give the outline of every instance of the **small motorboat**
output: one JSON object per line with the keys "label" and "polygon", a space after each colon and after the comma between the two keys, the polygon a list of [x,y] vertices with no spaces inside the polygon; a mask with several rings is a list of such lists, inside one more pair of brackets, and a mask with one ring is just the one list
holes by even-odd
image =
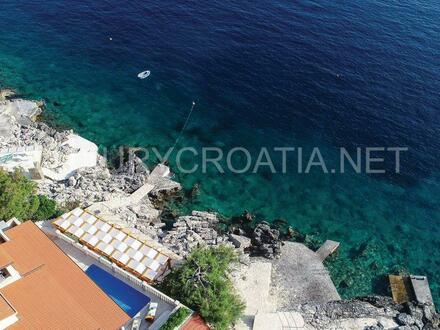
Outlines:
{"label": "small motorboat", "polygon": [[138,78],[143,79],[148,78],[146,77],[150,76],[150,73],[152,73],[148,70],[141,72],[137,75]]}

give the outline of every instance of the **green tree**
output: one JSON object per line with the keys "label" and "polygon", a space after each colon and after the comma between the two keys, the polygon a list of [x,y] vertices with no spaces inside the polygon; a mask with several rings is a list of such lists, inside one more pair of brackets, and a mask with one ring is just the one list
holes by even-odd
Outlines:
{"label": "green tree", "polygon": [[59,215],[60,212],[57,205],[55,201],[43,195],[39,195],[38,197],[39,201],[39,206],[37,210],[33,216],[32,215],[32,219],[39,221],[43,220],[47,220]]}
{"label": "green tree", "polygon": [[7,220],[13,217],[20,219],[28,219],[38,210],[39,204],[38,196],[35,194],[36,190],[36,184],[30,181],[26,177],[25,178],[19,170],[12,173],[8,173],[0,169],[0,220]]}
{"label": "green tree", "polygon": [[0,169],[0,220],[7,220],[13,217],[15,217],[20,220],[44,220],[52,218],[58,214],[58,208],[55,202],[45,196],[37,196],[37,187],[35,183],[29,180],[18,170],[12,173],[4,172],[6,171]]}
{"label": "green tree", "polygon": [[228,247],[217,247],[215,248],[201,248],[194,250],[186,260],[181,267],[174,269],[166,278],[164,282],[161,286],[161,289],[190,307],[199,312],[202,317],[216,329],[229,329],[232,324],[240,317],[244,309],[244,304],[239,297],[235,293],[231,282],[227,275],[230,263],[236,259],[233,249]]}
{"label": "green tree", "polygon": [[180,307],[175,313],[171,315],[171,317],[167,320],[165,324],[163,324],[160,328],[160,330],[173,330],[177,328],[182,325],[183,322],[188,318],[191,313],[191,311],[185,307]]}

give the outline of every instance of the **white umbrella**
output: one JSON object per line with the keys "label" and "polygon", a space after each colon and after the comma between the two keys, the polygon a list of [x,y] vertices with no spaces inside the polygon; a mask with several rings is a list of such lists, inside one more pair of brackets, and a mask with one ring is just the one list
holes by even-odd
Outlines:
{"label": "white umbrella", "polygon": [[131,259],[128,264],[128,267],[134,270],[140,263],[138,261]]}
{"label": "white umbrella", "polygon": [[96,227],[100,230],[104,232],[108,232],[111,227],[111,226],[101,220],[98,220],[95,224]]}
{"label": "white umbrella", "polygon": [[145,270],[146,269],[145,265],[144,265],[141,263],[139,263],[137,267],[135,269],[136,272],[140,274],[142,274]]}
{"label": "white umbrella", "polygon": [[82,217],[83,218],[85,222],[92,224],[95,222],[96,222],[97,218],[96,217],[89,213],[84,213]]}
{"label": "white umbrella", "polygon": [[113,238],[111,235],[107,234],[105,234],[102,238],[101,240],[105,242],[106,243],[110,243],[110,242]]}
{"label": "white umbrella", "polygon": [[80,228],[76,227],[78,226],[72,225],[67,229],[67,232],[73,235],[75,235],[75,232]]}
{"label": "white umbrella", "polygon": [[90,234],[86,234],[85,238],[84,236],[84,241],[88,243],[90,245],[94,247],[98,244],[99,241],[97,237]]}
{"label": "white umbrella", "polygon": [[64,213],[63,216],[62,214],[60,218],[66,219],[70,216],[70,212],[66,213]]}
{"label": "white umbrella", "polygon": [[88,232],[88,230],[92,225],[88,223],[85,222],[82,226],[79,226],[86,232]]}
{"label": "white umbrella", "polygon": [[157,272],[151,269],[147,269],[145,273],[143,275],[147,278],[151,280],[155,280],[153,279],[157,276]]}
{"label": "white umbrella", "polygon": [[73,221],[73,224],[78,227],[80,227],[84,222],[85,221],[81,218],[79,217],[77,218]]}
{"label": "white umbrella", "polygon": [[153,260],[149,267],[150,268],[155,271],[157,271],[160,266],[159,262],[158,262],[155,260]]}
{"label": "white umbrella", "polygon": [[79,238],[85,233],[84,230],[78,227],[77,227],[75,231],[72,233]]}
{"label": "white umbrella", "polygon": [[142,245],[142,243],[140,241],[136,240],[131,244],[131,247],[138,250]]}
{"label": "white umbrella", "polygon": [[139,250],[144,254],[144,255],[151,259],[152,259],[156,256],[158,252],[155,250],[145,245]]}
{"label": "white umbrella", "polygon": [[149,268],[156,271],[160,266],[160,265],[156,260],[150,259],[143,259],[145,260],[143,261],[144,265]]}
{"label": "white umbrella", "polygon": [[95,233],[95,235],[96,237],[102,241],[102,239],[108,234],[99,230]]}
{"label": "white umbrella", "polygon": [[71,222],[69,220],[63,219],[63,221],[57,225],[65,230],[69,228],[71,226]]}
{"label": "white umbrella", "polygon": [[113,253],[114,249],[112,245],[108,244],[106,244],[105,248],[103,250],[104,253],[108,255],[111,255]]}
{"label": "white umbrella", "polygon": [[114,256],[116,260],[125,265],[126,265],[126,263],[130,260],[129,256],[124,253],[118,253],[117,257],[115,252],[115,255]]}
{"label": "white umbrella", "polygon": [[114,248],[110,245],[103,242],[99,242],[96,248],[100,250],[103,253],[107,255],[110,255],[114,250]]}
{"label": "white umbrella", "polygon": [[92,235],[96,233],[98,230],[94,225],[90,225],[86,231],[90,234],[92,234]]}
{"label": "white umbrella", "polygon": [[129,248],[129,249],[126,253],[133,259],[137,261],[140,261],[144,256],[141,252],[132,248]]}
{"label": "white umbrella", "polygon": [[119,241],[123,241],[127,236],[128,235],[123,232],[121,231],[120,230],[116,237],[116,239],[121,240]]}
{"label": "white umbrella", "polygon": [[125,243],[130,246],[131,246],[131,245],[135,240],[133,237],[129,236],[127,236],[126,240],[125,238]]}
{"label": "white umbrella", "polygon": [[112,237],[116,237],[118,235],[119,231],[118,229],[114,228],[112,228],[109,232],[110,235],[112,235]]}
{"label": "white umbrella", "polygon": [[123,242],[118,241],[116,244],[116,249],[122,252],[123,252],[127,249],[128,245]]}
{"label": "white umbrella", "polygon": [[101,229],[103,231],[108,232],[111,228],[111,227],[108,223],[104,223]]}
{"label": "white umbrella", "polygon": [[140,261],[144,258],[144,256],[140,251],[136,251],[134,255],[131,257],[135,260]]}
{"label": "white umbrella", "polygon": [[136,250],[130,247],[129,247],[127,251],[126,250],[126,254],[128,254],[132,259],[133,257],[136,252]]}
{"label": "white umbrella", "polygon": [[72,214],[78,217],[82,215],[84,212],[81,208],[77,208],[73,210],[72,209],[71,214]]}
{"label": "white umbrella", "polygon": [[130,236],[128,236],[124,241],[126,244],[132,248],[137,250],[143,244],[140,241]]}
{"label": "white umbrella", "polygon": [[170,258],[162,254],[160,254],[154,259],[157,261],[162,265],[164,265],[168,260]]}
{"label": "white umbrella", "polygon": [[152,249],[148,252],[147,257],[148,257],[152,259],[159,253],[155,250]]}

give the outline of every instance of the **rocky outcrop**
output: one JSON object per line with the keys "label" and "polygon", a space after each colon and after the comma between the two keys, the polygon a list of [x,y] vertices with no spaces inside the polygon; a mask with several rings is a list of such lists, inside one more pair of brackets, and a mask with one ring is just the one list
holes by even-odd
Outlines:
{"label": "rocky outcrop", "polygon": [[[110,170],[107,165],[107,161],[101,155],[96,155],[97,161],[93,162],[94,166],[75,169],[65,180],[60,181],[46,179],[38,182],[39,192],[44,194],[62,204],[67,202],[81,205],[86,207],[98,201],[106,201],[117,198],[123,198],[132,193],[147,182],[150,173],[141,160],[129,150],[128,156],[117,169]],[[64,164],[70,160],[78,151],[68,143],[74,136],[77,141],[83,138],[74,135],[72,130],[58,131],[41,122],[36,122],[32,120],[35,114],[41,112],[39,105],[35,102],[23,100],[0,101],[0,115],[7,116],[8,120],[2,122],[9,134],[0,135],[0,149],[39,145],[43,147],[42,152],[41,167],[55,173],[57,168],[62,168]],[[164,194],[168,190],[179,190],[181,185],[167,178],[156,178],[154,189],[160,191]],[[27,117],[25,121],[16,120],[22,118]]]}
{"label": "rocky outcrop", "polygon": [[7,88],[3,88],[5,89],[0,89],[0,101],[4,101],[9,98],[15,95],[15,91],[13,89]]}
{"label": "rocky outcrop", "polygon": [[245,236],[233,234],[229,234],[229,239],[234,246],[234,247],[239,249],[246,250],[250,248],[251,246],[251,239]]}
{"label": "rocky outcrop", "polygon": [[[407,303],[400,305],[393,302],[391,298],[379,296],[372,296],[370,297],[358,298],[349,300],[335,301],[322,304],[305,304],[300,306],[298,310],[303,317],[306,323],[312,326],[316,329],[366,329],[371,330],[382,329],[417,330],[438,329],[440,324],[440,317],[434,310],[433,306],[414,303]],[[352,327],[357,324],[359,327]]]}
{"label": "rocky outcrop", "polygon": [[171,230],[163,233],[159,241],[174,252],[183,256],[186,256],[193,248],[200,246],[212,246],[222,244],[233,245],[228,240],[227,235],[222,235],[217,232],[217,227],[219,220],[216,213],[193,211],[191,215],[178,217]]}
{"label": "rocky outcrop", "polygon": [[252,234],[251,240],[252,244],[251,249],[251,254],[258,256],[264,256],[265,258],[272,259],[280,256],[281,252],[281,247],[280,232],[277,230],[270,227],[269,223],[263,221],[256,226]]}
{"label": "rocky outcrop", "polygon": [[60,182],[47,180],[39,183],[39,187],[40,193],[44,194],[56,200],[57,202],[62,203],[65,201],[77,201],[83,206],[88,206],[93,203],[100,201],[106,201],[111,199],[128,197],[131,193],[143,185],[147,181],[147,176],[142,173],[135,175],[130,175],[120,172],[112,172],[107,168],[105,159],[98,155],[98,162],[96,166],[92,168],[84,168],[80,169],[73,175],[66,180]]}

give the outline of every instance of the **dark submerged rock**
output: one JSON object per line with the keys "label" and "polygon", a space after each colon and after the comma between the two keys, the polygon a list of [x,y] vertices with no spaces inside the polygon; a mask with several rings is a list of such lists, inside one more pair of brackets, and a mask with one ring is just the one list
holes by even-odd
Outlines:
{"label": "dark submerged rock", "polygon": [[272,229],[268,222],[263,221],[256,226],[252,234],[251,239],[252,246],[251,249],[251,254],[265,257],[271,259],[278,257],[281,253],[281,247],[280,232],[276,229]]}

